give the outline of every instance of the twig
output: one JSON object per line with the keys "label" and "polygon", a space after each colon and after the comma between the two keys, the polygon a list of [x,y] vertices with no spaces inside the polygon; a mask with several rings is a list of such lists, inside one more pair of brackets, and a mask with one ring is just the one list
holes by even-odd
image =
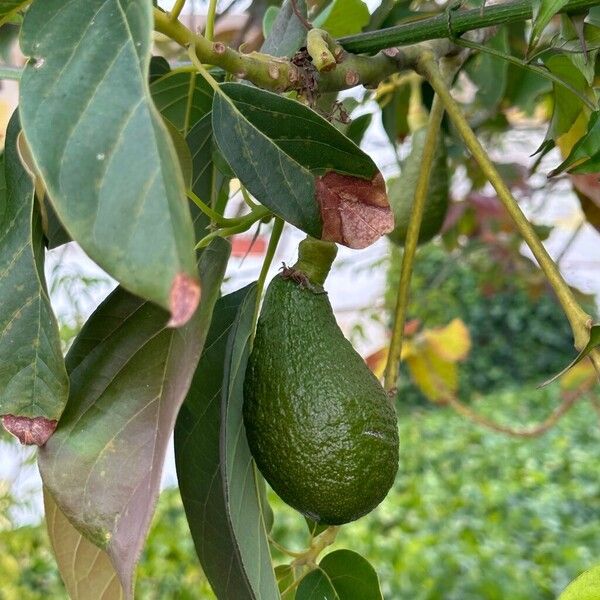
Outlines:
{"label": "twig", "polygon": [[441,99],[451,120],[483,172],[496,191],[505,208],[515,224],[521,236],[528,245],[554,291],[568,319],[572,329],[576,348],[580,350],[588,344],[592,319],[579,305],[572,291],[567,284],[531,224],[525,216],[496,168],[473,132],[460,107],[451,94],[432,55],[423,57],[419,64],[419,68]]}
{"label": "twig", "polygon": [[572,393],[566,394],[560,405],[542,422],[534,426],[527,428],[515,428],[498,423],[478,413],[458,400],[455,395],[447,393],[443,396],[443,400],[460,415],[467,418],[474,423],[481,426],[496,432],[505,434],[512,437],[527,438],[531,438],[539,436],[545,433],[553,427],[573,406],[582,396],[583,392],[579,393]]}
{"label": "twig", "polygon": [[438,136],[444,112],[443,104],[436,94],[432,107],[427,129],[423,155],[415,192],[404,249],[395,313],[395,317],[389,352],[384,375],[384,388],[389,392],[395,388],[402,348],[403,334],[409,298],[410,284],[421,224],[428,191],[431,168],[434,160]]}

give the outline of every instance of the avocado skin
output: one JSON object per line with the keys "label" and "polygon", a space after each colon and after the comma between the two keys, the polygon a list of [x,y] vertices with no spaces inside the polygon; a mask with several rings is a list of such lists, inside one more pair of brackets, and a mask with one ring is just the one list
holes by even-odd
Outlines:
{"label": "avocado skin", "polygon": [[317,522],[336,525],[354,520],[369,512],[383,500],[393,483],[398,466],[398,439],[396,415],[390,400],[378,381],[339,329],[326,293],[317,293],[279,274],[271,281],[265,298],[246,374],[244,390],[244,418],[249,445],[258,467],[275,492],[288,504]]}
{"label": "avocado skin", "polygon": [[[425,146],[426,128],[422,128],[413,133],[411,150],[404,163],[401,175],[388,181],[388,195],[390,204],[394,213],[395,223],[395,228],[388,236],[392,242],[400,246],[404,246],[406,238],[414,196]],[[418,243],[422,244],[432,239],[441,229],[448,209],[449,193],[449,179],[446,150],[441,131],[432,167],[423,218],[419,235]]]}

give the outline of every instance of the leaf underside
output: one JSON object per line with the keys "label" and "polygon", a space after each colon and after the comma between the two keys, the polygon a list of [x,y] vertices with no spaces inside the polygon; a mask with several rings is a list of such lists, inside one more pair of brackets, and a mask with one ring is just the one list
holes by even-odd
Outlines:
{"label": "leaf underside", "polygon": [[200,255],[199,270],[204,282],[203,298],[199,309],[187,325],[179,329],[164,328],[168,315],[161,309],[118,288],[97,310],[83,328],[67,357],[67,365],[71,378],[71,392],[65,412],[54,435],[40,452],[39,464],[44,484],[67,519],[82,533],[109,556],[127,596],[131,598],[133,573],[151,519],[158,493],[165,453],[179,407],[184,399],[197,364],[224,274],[230,248],[228,242],[218,238]]}
{"label": "leaf underside", "polygon": [[142,0],[36,0],[28,11],[21,30],[21,48],[30,58],[24,70],[20,87],[20,108],[23,127],[33,158],[46,186],[51,201],[66,230],[83,248],[89,256],[130,291],[176,313],[180,299],[175,292],[187,289],[176,284],[183,278],[195,296],[175,324],[182,324],[192,314],[198,299],[194,253],[193,229],[185,195],[184,182],[169,134],[152,100],[147,82],[152,38],[152,4]]}

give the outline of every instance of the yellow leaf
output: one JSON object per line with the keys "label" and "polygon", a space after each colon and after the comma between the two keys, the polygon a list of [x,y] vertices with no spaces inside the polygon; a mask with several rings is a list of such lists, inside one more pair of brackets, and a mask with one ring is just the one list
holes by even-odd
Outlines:
{"label": "yellow leaf", "polygon": [[463,360],[467,357],[471,347],[471,343],[469,330],[461,319],[455,318],[446,326],[442,328],[424,330],[423,334],[429,346],[430,350],[442,359],[453,362]]}
{"label": "yellow leaf", "polygon": [[568,370],[559,380],[561,389],[569,391],[574,391],[583,388],[591,387],[595,384],[597,375],[590,359],[584,359]]}
{"label": "yellow leaf", "polygon": [[415,383],[427,398],[433,401],[441,401],[450,393],[456,392],[458,385],[458,371],[456,363],[442,359],[435,351],[424,345],[421,352],[413,354],[406,359],[411,375]]}

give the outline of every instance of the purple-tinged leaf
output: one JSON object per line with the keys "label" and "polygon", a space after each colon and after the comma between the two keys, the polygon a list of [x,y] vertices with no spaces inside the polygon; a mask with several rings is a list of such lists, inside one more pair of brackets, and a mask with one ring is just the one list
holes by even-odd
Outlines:
{"label": "purple-tinged leaf", "polygon": [[128,598],[132,597],[134,571],[155,506],[166,449],[178,411],[185,397],[200,355],[224,274],[230,247],[223,239],[217,239],[203,252],[198,263],[204,291],[200,308],[183,328],[176,330],[165,328],[169,315],[156,306],[133,297],[119,288],[99,307],[82,330],[67,358],[72,384],[69,401],[55,434],[40,453],[39,462],[43,481],[63,514],[88,539],[107,553]]}
{"label": "purple-tinged leaf", "polygon": [[48,533],[59,571],[71,600],[123,600],[124,592],[114,568],[107,553],[85,538],[69,521],[60,510],[49,492],[44,488],[44,503],[46,522]]}

